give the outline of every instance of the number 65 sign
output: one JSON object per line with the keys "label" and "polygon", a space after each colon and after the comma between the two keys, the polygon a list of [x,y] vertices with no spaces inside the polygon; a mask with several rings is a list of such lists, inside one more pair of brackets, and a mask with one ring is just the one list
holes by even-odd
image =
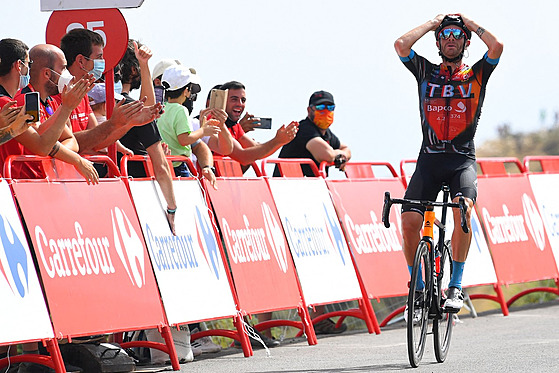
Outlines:
{"label": "number 65 sign", "polygon": [[106,67],[106,71],[113,68],[120,60],[126,51],[128,40],[128,30],[126,22],[121,12],[117,9],[98,9],[76,10],[54,11],[49,19],[46,30],[46,42],[60,47],[60,39],[69,31],[76,28],[84,28],[96,32],[101,35],[105,43],[104,52],[104,56]]}

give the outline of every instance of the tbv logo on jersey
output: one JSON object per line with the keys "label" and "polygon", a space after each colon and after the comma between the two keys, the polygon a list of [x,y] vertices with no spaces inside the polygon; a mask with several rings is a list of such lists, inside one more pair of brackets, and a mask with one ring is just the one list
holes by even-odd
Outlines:
{"label": "tbv logo on jersey", "polygon": [[520,242],[524,242],[529,240],[526,227],[538,247],[542,252],[545,248],[545,230],[543,222],[537,208],[532,200],[527,194],[523,194],[522,201],[524,215],[510,215],[507,205],[503,204],[503,216],[491,216],[489,212],[486,208],[482,208],[482,215],[484,220],[488,226],[488,236],[493,244],[498,244]]}
{"label": "tbv logo on jersey", "polygon": [[285,220],[286,233],[289,237],[291,243],[293,243],[293,251],[297,257],[312,257],[317,256],[330,255],[332,249],[336,250],[345,266],[344,245],[344,241],[343,234],[336,221],[329,213],[325,204],[323,204],[324,216],[323,225],[317,225],[310,221],[305,213],[305,223],[301,225],[301,228],[296,228],[287,217]]}
{"label": "tbv logo on jersey", "polygon": [[[370,222],[366,222],[362,224],[354,223],[353,219],[347,214],[344,217],[345,226],[347,230],[348,237],[353,246],[358,254],[364,254],[388,252],[402,251],[402,247],[399,238],[397,228],[401,224],[391,224],[390,228],[386,229],[383,223],[379,221],[374,211],[370,211]],[[400,213],[398,209],[398,219],[400,221]]]}
{"label": "tbv logo on jersey", "polygon": [[242,263],[271,261],[270,247],[281,271],[286,273],[288,268],[287,253],[283,231],[275,218],[273,213],[269,205],[263,202],[261,205],[261,211],[264,222],[264,228],[252,228],[248,217],[243,214],[244,227],[239,229],[231,229],[228,220],[222,217],[223,234],[226,245],[229,250],[231,260],[236,264]]}
{"label": "tbv logo on jersey", "polygon": [[1,244],[7,260],[7,266],[0,260],[0,271],[14,294],[18,293],[20,297],[24,298],[29,291],[29,274],[27,253],[24,246],[17,236],[10,222],[0,214],[0,232]]}
{"label": "tbv logo on jersey", "polygon": [[[75,276],[108,275],[115,273],[115,269],[110,252],[111,245],[108,237],[84,237],[84,230],[79,222],[74,223],[75,236],[64,238],[48,238],[41,226],[37,225],[34,230],[38,253],[46,273],[50,278]],[[114,243],[114,247],[133,285],[140,288],[145,284],[145,256],[142,241],[124,211],[116,207],[111,212]]]}

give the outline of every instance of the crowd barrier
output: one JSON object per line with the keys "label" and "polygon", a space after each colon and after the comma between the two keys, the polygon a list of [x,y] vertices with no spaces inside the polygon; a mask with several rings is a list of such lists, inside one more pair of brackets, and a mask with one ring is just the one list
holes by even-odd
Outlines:
{"label": "crowd barrier", "polygon": [[221,231],[239,301],[239,305],[243,313],[254,314],[297,308],[301,321],[281,320],[276,319],[262,322],[255,325],[257,330],[264,330],[272,327],[285,325],[299,328],[301,333],[305,333],[309,344],[313,345],[317,343],[315,334],[294,266],[293,260],[272,195],[257,166],[252,164],[256,177],[250,178],[238,177],[243,174],[238,163],[226,158],[216,160],[218,175],[218,190],[206,186]]}
{"label": "crowd barrier", "polygon": [[[109,166],[109,176],[93,187],[87,184],[72,167],[47,157],[11,156],[4,166],[4,179],[0,179],[0,239],[0,292],[7,305],[1,312],[10,323],[1,326],[0,346],[33,341],[46,345],[51,357],[27,355],[12,357],[10,362],[34,361],[64,372],[58,341],[83,336],[156,328],[160,330],[166,344],[130,342],[122,347],[147,346],[167,352],[175,370],[180,369],[171,334],[171,327],[198,321],[233,318],[236,330],[210,330],[194,334],[192,339],[212,334],[240,340],[245,357],[253,354],[243,326],[243,316],[286,309],[298,309],[301,321],[271,320],[256,325],[257,331],[286,324],[299,329],[299,335],[306,333],[309,345],[317,342],[312,324],[331,316],[339,316],[338,325],[349,315],[363,319],[370,333],[381,333],[370,300],[406,295],[409,276],[401,250],[400,214],[394,212],[391,230],[381,227],[382,196],[386,190],[395,196],[402,195],[409,176],[407,170],[415,161],[402,161],[400,175],[386,162],[349,162],[346,166],[347,179],[337,180],[325,178],[326,170],[305,159],[267,159],[252,165],[256,177],[244,177],[241,165],[227,158],[216,159],[218,190],[199,180],[192,163],[184,157],[169,157],[168,161],[185,161],[194,177],[172,179],[177,203],[176,236],[171,234],[165,214],[166,204],[147,157],[124,157],[121,164],[123,176],[108,157],[90,157]],[[559,157],[526,157],[524,165],[514,158],[479,158],[479,195],[472,221],[473,238],[464,278],[464,286],[493,285],[497,295],[470,294],[471,299],[490,299],[499,303],[505,316],[509,306],[521,296],[538,290],[559,294],[558,288],[532,288],[505,300],[501,286],[553,278],[558,287],[559,203],[554,196],[554,187],[559,181]],[[36,180],[12,180],[11,167],[22,162],[41,162],[44,178]],[[360,308],[326,314],[311,320],[307,307],[356,300]],[[129,161],[144,162],[147,177],[134,179],[126,176]],[[300,164],[308,164],[317,177],[302,177]],[[280,177],[268,177],[270,167],[278,167]],[[381,326],[403,310],[403,306],[384,319]],[[389,176],[377,176],[377,168],[388,170]],[[3,358],[0,367],[10,363]]]}

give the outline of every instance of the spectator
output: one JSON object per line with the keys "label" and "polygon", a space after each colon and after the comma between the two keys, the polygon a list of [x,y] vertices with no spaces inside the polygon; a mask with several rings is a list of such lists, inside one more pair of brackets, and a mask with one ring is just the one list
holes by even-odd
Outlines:
{"label": "spectator", "polygon": [[[347,145],[341,143],[337,136],[331,131],[330,127],[333,123],[335,106],[333,97],[331,93],[324,91],[317,91],[312,94],[309,101],[309,105],[307,109],[308,116],[299,123],[299,130],[294,140],[282,147],[278,158],[309,158],[313,160],[318,167],[323,160],[329,163],[334,163],[337,168],[343,170],[347,161],[351,158],[351,152]],[[308,165],[302,165],[302,171],[305,176],[315,176]],[[273,176],[279,176],[277,167]]]}
{"label": "spectator", "polygon": [[[102,123],[107,120],[106,115],[107,115],[106,104],[106,88],[104,83],[97,83],[88,93],[89,101],[92,111],[98,123]],[[123,154],[133,155],[133,152],[129,149],[125,147],[117,140],[115,143],[117,151]],[[116,92],[115,91],[114,97],[117,102],[121,101],[125,97]],[[104,149],[99,152],[107,154],[107,149]]]}
{"label": "spectator", "polygon": [[[245,109],[246,99],[245,87],[242,83],[235,81],[231,81],[221,86],[221,89],[228,90],[228,96],[225,110],[228,116],[226,125],[234,139],[233,144],[233,150],[230,155],[231,158],[246,166],[255,161],[269,156],[275,152],[282,146],[290,142],[296,135],[298,128],[298,122],[291,122],[288,126],[283,125],[278,129],[274,138],[264,143],[259,143],[246,135],[242,127],[243,123],[254,121],[253,116],[247,113],[241,120],[241,117]],[[209,142],[210,148],[218,154],[219,150]],[[245,170],[249,167],[244,167]]]}
{"label": "spectator", "polygon": [[17,102],[13,101],[8,101],[0,111],[0,145],[5,143],[24,132],[31,124],[31,122],[27,122],[28,119],[32,119],[33,117],[26,114],[22,107],[11,107]]}
{"label": "spectator", "polygon": [[[86,75],[70,88],[63,86],[60,76],[65,75],[66,61],[61,50],[55,46],[44,44],[33,47],[23,61],[28,67],[33,60],[33,66],[30,70],[30,82],[15,98],[19,105],[24,105],[25,93],[34,91],[39,92],[41,98],[39,110],[39,122],[12,140],[0,147],[0,161],[4,161],[6,157],[12,154],[26,154],[49,155],[73,165],[80,174],[90,183],[98,183],[97,173],[90,162],[77,155],[78,145],[70,130],[66,125],[70,113],[85,96],[92,85],[93,79],[90,75]],[[22,162],[14,167],[12,175],[16,178],[39,178],[43,176],[42,169],[38,163],[26,163]],[[63,89],[61,106],[49,96],[59,93],[59,89]],[[43,123],[47,129],[40,132],[36,131]]]}
{"label": "spectator", "polygon": [[154,67],[152,77],[153,75],[153,82],[156,100],[157,102],[162,103],[165,101],[165,92],[164,94],[165,89],[161,83],[162,76],[165,70],[169,67],[176,65],[181,65],[180,60],[168,59],[164,59],[157,63]]}
{"label": "spectator", "polygon": [[[132,101],[125,104],[121,102],[115,106],[111,119],[98,123],[90,107],[88,98],[85,97],[70,117],[73,131],[80,148],[80,153],[91,153],[111,145],[133,127],[143,125],[152,121],[159,116],[162,107],[148,102],[145,106],[143,101]],[[78,79],[90,72],[98,79],[104,71],[103,49],[104,45],[103,40],[99,34],[82,28],[69,31],[61,40],[61,47],[66,57],[70,73]],[[56,101],[60,102],[60,98],[55,96]]]}
{"label": "spectator", "polygon": [[[182,155],[190,157],[191,153],[191,144],[199,141],[202,136],[207,136],[219,133],[220,129],[213,123],[218,124],[217,120],[212,121],[202,128],[192,132],[188,110],[182,104],[192,94],[197,94],[200,90],[199,80],[197,75],[191,73],[189,69],[181,65],[168,67],[163,74],[162,83],[166,90],[165,94],[168,101],[165,104],[165,112],[159,119],[157,123],[160,132],[164,142],[168,145],[172,155]],[[174,167],[176,176],[190,177],[186,164],[180,162],[175,162]]]}
{"label": "spectator", "polygon": [[[153,167],[154,174],[167,204],[166,214],[172,233],[175,234],[175,213],[177,208],[171,174],[161,142],[161,138],[155,122],[152,121],[142,126],[134,127],[127,132],[120,140],[122,144],[131,150],[137,155],[148,155]],[[130,102],[134,101],[129,95],[131,90],[140,88],[140,96],[146,98],[145,105],[161,105],[155,103],[155,95],[148,63],[152,55],[151,50],[145,46],[139,45],[136,41],[130,40],[126,52],[118,66],[120,70],[123,89],[121,94]],[[134,177],[142,177],[146,175],[142,165],[137,165],[131,163],[128,170],[130,175]]]}
{"label": "spectator", "polygon": [[[335,106],[333,97],[331,93],[324,91],[317,91],[312,94],[309,101],[309,105],[307,109],[308,116],[299,123],[299,130],[294,140],[284,146],[280,151],[279,158],[310,158],[318,165],[323,161],[334,162],[338,168],[343,169],[346,163],[351,157],[351,153],[348,147],[340,142],[340,141],[332,132],[329,127],[333,124]],[[347,325],[343,324],[337,328],[332,320],[326,319],[315,324],[314,327],[316,334],[336,334],[341,333],[347,329]],[[311,319],[324,314],[324,306],[317,306],[310,313]],[[315,176],[308,165],[302,165],[302,170],[306,176]],[[273,175],[279,176],[277,167]]]}

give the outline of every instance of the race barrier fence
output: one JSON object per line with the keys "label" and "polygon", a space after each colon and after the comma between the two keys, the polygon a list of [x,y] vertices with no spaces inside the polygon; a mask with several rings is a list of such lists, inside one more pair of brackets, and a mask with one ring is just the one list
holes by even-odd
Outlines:
{"label": "race barrier fence", "polygon": [[[167,157],[171,171],[173,161],[186,163],[193,177],[185,178],[173,177],[174,193],[178,208],[175,214],[175,226],[176,236],[171,233],[166,216],[166,203],[148,157],[140,156],[124,156],[121,160],[121,169],[128,185],[140,220],[169,324],[176,327],[189,323],[225,318],[233,318],[237,330],[215,329],[192,334],[191,341],[211,334],[234,339],[240,341],[245,356],[252,356],[252,349],[242,326],[242,320],[236,307],[239,303],[229,272],[225,267],[226,262],[221,250],[219,236],[211,217],[209,208],[192,162],[187,157],[171,156]],[[128,178],[128,162],[142,162],[147,176],[144,178]],[[123,345],[128,347],[137,343],[133,342]],[[195,287],[196,292],[190,291]]]}
{"label": "race barrier fence", "polygon": [[[192,340],[207,335],[218,335],[240,340],[245,356],[252,356],[252,348],[243,328],[243,315],[297,308],[301,321],[271,320],[255,325],[257,331],[288,324],[306,334],[309,345],[317,342],[312,324],[331,316],[339,316],[338,325],[348,316],[363,318],[370,333],[380,331],[370,300],[406,295],[408,275],[401,250],[400,215],[395,213],[392,231],[380,227],[383,191],[402,196],[408,177],[404,169],[414,161],[401,161],[401,176],[386,162],[347,162],[346,179],[325,179],[314,163],[307,160],[265,159],[260,168],[253,164],[255,177],[244,177],[241,165],[229,159],[215,159],[219,174],[217,191],[199,179],[191,162],[183,157],[169,157],[168,161],[185,161],[194,177],[173,179],[178,208],[176,215],[176,237],[171,234],[165,214],[165,203],[147,157],[124,157],[122,167],[124,178],[108,157],[96,156],[89,159],[106,164],[110,175],[95,186],[88,185],[72,167],[48,157],[11,156],[4,166],[5,180],[0,178],[0,239],[0,293],[8,304],[1,312],[11,324],[2,326],[0,346],[34,341],[45,345],[51,356],[22,355],[0,360],[0,366],[22,361],[32,361],[54,368],[57,373],[65,371],[58,343],[59,339],[153,328],[160,330],[166,344],[141,344],[168,352],[174,369],[180,369],[169,327],[200,321],[232,317],[237,330],[210,330],[194,334]],[[473,238],[463,282],[465,287],[492,285],[498,295],[470,294],[471,299],[487,299],[498,302],[505,316],[515,300],[538,290],[559,295],[558,288],[539,287],[520,292],[506,302],[501,287],[505,285],[551,279],[559,286],[557,258],[559,254],[559,203],[553,194],[559,179],[559,157],[526,157],[524,165],[514,158],[478,158],[479,195],[472,218]],[[12,168],[24,162],[40,162],[45,177],[37,180],[11,179]],[[359,309],[338,311],[310,319],[307,307],[347,301],[358,300]],[[127,178],[127,161],[144,162],[147,178]],[[188,284],[195,282],[204,289],[193,299],[189,297]],[[301,177],[301,164],[308,164],[317,177]],[[268,177],[268,166],[277,166],[282,177]],[[379,177],[373,167],[388,169],[388,177]],[[384,319],[382,326],[400,311]],[[135,341],[122,347],[137,346]]]}
{"label": "race barrier fence", "polygon": [[239,177],[242,173],[240,164],[228,158],[221,158],[216,160],[218,175],[218,190],[213,189],[205,183],[221,232],[241,310],[248,315],[290,309],[297,309],[301,322],[278,319],[264,321],[255,325],[256,330],[263,330],[279,326],[290,326],[300,329],[300,333],[305,333],[309,344],[314,345],[317,341],[289,248],[275,204],[268,186],[256,164],[251,164],[257,176],[249,178]]}
{"label": "race barrier fence", "polygon": [[338,327],[346,316],[353,316],[361,319],[366,323],[369,333],[380,333],[379,326],[366,293],[359,283],[356,269],[324,178],[320,177],[310,178],[302,177],[301,165],[308,165],[317,177],[320,171],[311,159],[263,159],[261,169],[262,173],[267,177],[267,164],[276,165],[281,177],[268,177],[266,180],[274,198],[296,267],[303,294],[309,305],[321,305],[352,300],[358,301],[359,309],[332,312],[323,314],[312,319],[314,324],[332,316],[343,316],[337,322]]}

